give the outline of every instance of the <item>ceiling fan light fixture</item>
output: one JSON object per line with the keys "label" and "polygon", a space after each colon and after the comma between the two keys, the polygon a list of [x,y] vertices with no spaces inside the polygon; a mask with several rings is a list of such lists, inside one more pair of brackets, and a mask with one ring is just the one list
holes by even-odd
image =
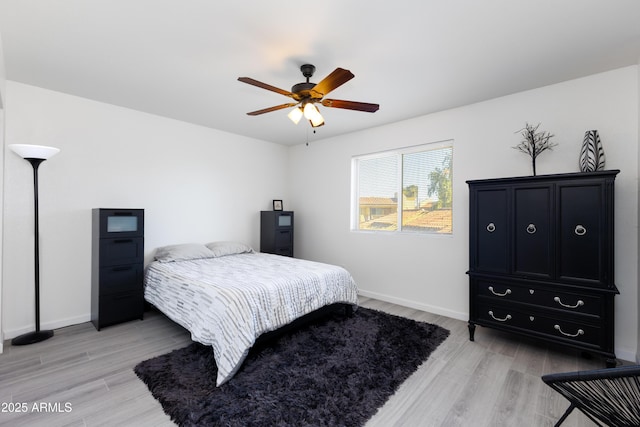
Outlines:
{"label": "ceiling fan light fixture", "polygon": [[307,102],[304,107],[304,114],[305,118],[309,120],[312,126],[312,127],[316,127],[324,125],[324,120],[317,107],[311,102]]}
{"label": "ceiling fan light fixture", "polygon": [[312,127],[314,128],[322,126],[325,124],[324,120],[321,116],[320,120],[316,120],[316,121],[311,120],[309,121]]}
{"label": "ceiling fan light fixture", "polygon": [[303,111],[301,107],[295,107],[288,115],[289,119],[293,121],[295,123],[293,124],[298,124],[301,119],[303,115]]}
{"label": "ceiling fan light fixture", "polygon": [[304,106],[304,115],[306,119],[311,120],[315,117],[320,114],[316,106],[311,102],[307,102]]}
{"label": "ceiling fan light fixture", "polygon": [[317,115],[315,115],[310,119],[309,120],[311,124],[312,127],[315,128],[321,126],[325,124],[324,119],[317,108],[317,107],[314,106],[314,108],[317,113]]}

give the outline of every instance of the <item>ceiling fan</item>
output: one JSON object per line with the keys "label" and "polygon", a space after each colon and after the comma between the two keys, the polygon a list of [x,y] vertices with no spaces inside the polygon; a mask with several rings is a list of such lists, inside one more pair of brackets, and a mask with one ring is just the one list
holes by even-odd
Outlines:
{"label": "ceiling fan", "polygon": [[326,107],[355,110],[373,113],[379,109],[379,104],[358,102],[324,98],[328,93],[352,79],[354,75],[348,70],[337,68],[317,84],[309,82],[315,71],[315,66],[310,64],[303,64],[300,69],[307,82],[297,83],[288,91],[269,85],[248,77],[238,77],[239,81],[268,90],[290,97],[296,101],[247,113],[250,117],[290,107],[296,107],[287,115],[296,125],[303,116],[310,122],[313,128],[324,125],[324,119],[315,104],[320,103]]}

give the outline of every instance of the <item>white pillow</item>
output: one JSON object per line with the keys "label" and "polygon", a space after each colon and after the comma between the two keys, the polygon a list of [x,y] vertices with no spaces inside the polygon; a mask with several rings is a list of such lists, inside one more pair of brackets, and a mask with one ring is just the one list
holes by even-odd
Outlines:
{"label": "white pillow", "polygon": [[253,253],[254,251],[251,247],[245,244],[240,242],[230,241],[221,241],[217,242],[212,242],[205,245],[213,253],[215,257],[219,257],[229,255],[245,253]]}
{"label": "white pillow", "polygon": [[192,243],[186,244],[179,244],[166,246],[157,248],[155,255],[155,260],[162,262],[169,262],[216,257],[215,256],[212,251],[202,244]]}

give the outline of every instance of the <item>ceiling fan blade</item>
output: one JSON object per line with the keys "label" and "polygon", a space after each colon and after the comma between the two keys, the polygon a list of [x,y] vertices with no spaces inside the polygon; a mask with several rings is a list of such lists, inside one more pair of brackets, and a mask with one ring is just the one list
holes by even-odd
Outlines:
{"label": "ceiling fan blade", "polygon": [[377,111],[379,108],[379,104],[367,103],[350,101],[331,99],[325,99],[321,102],[323,106],[328,107],[346,109],[368,112],[372,113]]}
{"label": "ceiling fan blade", "polygon": [[248,77],[239,77],[238,80],[245,83],[258,87],[268,90],[290,97],[294,97],[294,94],[292,92],[284,90],[256,80]]}
{"label": "ceiling fan blade", "polygon": [[336,68],[333,72],[326,77],[312,88],[311,91],[316,93],[318,97],[322,97],[326,95],[330,92],[353,78],[355,76],[350,71],[340,68]]}
{"label": "ceiling fan blade", "polygon": [[270,112],[290,107],[297,105],[297,103],[286,103],[288,104],[284,104],[267,108],[247,113],[247,115],[254,116],[259,115]]}

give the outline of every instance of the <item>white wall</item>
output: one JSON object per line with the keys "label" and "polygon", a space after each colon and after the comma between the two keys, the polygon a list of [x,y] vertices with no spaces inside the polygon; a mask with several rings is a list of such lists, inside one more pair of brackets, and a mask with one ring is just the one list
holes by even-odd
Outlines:
{"label": "white wall", "polygon": [[[637,342],[636,359],[636,363],[640,364],[640,289],[638,292],[638,326],[637,330],[638,334]],[[638,119],[640,123],[640,84],[638,84]],[[638,80],[640,83],[640,58],[639,58],[637,70],[638,72]],[[640,195],[640,173],[639,171],[638,189]],[[640,142],[640,124],[638,130],[638,139]],[[640,288],[640,274],[639,274],[637,286]],[[640,252],[637,259],[640,267]],[[640,207],[639,209],[638,216],[640,225]],[[640,245],[640,230],[638,234],[639,243]],[[639,157],[640,155],[640,149],[639,151]],[[640,157],[639,160],[640,163]]]}
{"label": "white wall", "polygon": [[[0,205],[0,212],[3,212],[3,208],[4,190],[3,191],[4,161],[4,107],[6,80],[3,51],[3,46],[1,36],[0,38],[0,149]],[[2,258],[3,250],[2,240],[3,242],[3,222],[1,217],[0,220],[0,353],[2,353],[4,340],[3,327],[2,295],[3,273]]]}
{"label": "white wall", "polygon": [[[259,210],[270,210],[272,199],[290,199],[285,192],[287,151],[285,147],[26,85],[7,81],[6,144],[23,143],[57,146],[62,152],[40,165],[41,319],[43,328],[53,328],[90,320],[91,208],[145,208],[145,259],[149,261],[155,248],[165,244],[235,239],[259,248]],[[12,152],[6,150],[3,312],[6,339],[33,329],[33,186],[31,165]]]}
{"label": "white wall", "polygon": [[[468,320],[468,280],[465,273],[468,267],[468,189],[465,181],[471,179],[532,175],[529,157],[512,148],[520,141],[519,130],[527,123],[542,123],[541,128],[555,134],[554,140],[560,145],[538,157],[537,174],[577,172],[579,150],[586,130],[599,129],[606,156],[606,169],[621,169],[616,182],[616,282],[622,296],[616,298],[616,349],[618,357],[630,360],[635,359],[638,337],[638,119],[638,67],[634,66],[613,71],[384,126],[310,144],[292,147],[290,151],[290,191],[296,216],[295,244],[297,256],[344,265],[353,275],[363,294],[461,319]],[[447,139],[454,139],[454,234],[449,236],[374,234],[349,231],[351,156]]]}
{"label": "white wall", "polygon": [[3,45],[1,35],[0,36],[0,109],[2,109],[4,104],[5,97],[6,79],[6,74],[4,62],[3,49]]}

